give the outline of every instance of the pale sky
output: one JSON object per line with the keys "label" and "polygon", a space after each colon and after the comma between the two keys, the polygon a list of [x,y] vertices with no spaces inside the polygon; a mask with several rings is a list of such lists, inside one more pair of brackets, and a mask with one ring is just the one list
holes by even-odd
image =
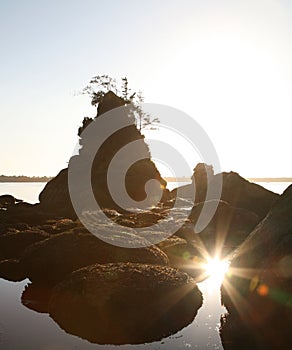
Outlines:
{"label": "pale sky", "polygon": [[[205,130],[213,142],[219,157],[222,170],[234,170],[247,177],[268,176],[292,176],[290,161],[292,98],[292,1],[285,0],[197,0],[146,0],[105,0],[0,0],[0,45],[1,49],[0,82],[1,103],[0,108],[0,139],[1,155],[0,174],[15,175],[55,175],[66,166],[77,141],[77,130],[84,116],[94,116],[95,112],[88,97],[76,95],[88,82],[93,75],[108,74],[116,78],[127,76],[131,87],[144,92],[145,102],[165,104],[180,109],[193,117]],[[186,148],[182,152],[192,163],[193,155]]]}

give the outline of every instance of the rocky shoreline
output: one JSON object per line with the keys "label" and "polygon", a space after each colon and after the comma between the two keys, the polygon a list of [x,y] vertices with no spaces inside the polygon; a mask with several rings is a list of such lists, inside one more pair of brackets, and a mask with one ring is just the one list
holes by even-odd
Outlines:
{"label": "rocky shoreline", "polygon": [[[46,312],[66,331],[95,343],[104,344],[137,344],[159,340],[178,331],[191,323],[202,304],[202,295],[196,284],[208,276],[203,267],[207,256],[212,257],[217,254],[232,261],[230,271],[222,287],[222,300],[229,313],[221,325],[222,342],[225,349],[275,349],[279,343],[281,349],[288,349],[291,342],[291,281],[292,185],[280,196],[246,180],[233,171],[214,174],[212,166],[201,163],[196,166],[191,184],[170,192],[151,159],[149,150],[140,131],[133,124],[112,135],[102,146],[92,164],[92,190],[101,210],[91,212],[91,206],[87,207],[88,189],[82,182],[78,193],[81,207],[95,217],[92,223],[95,235],[80,221],[71,201],[68,180],[69,166],[76,166],[78,180],[81,175],[93,141],[83,133],[95,122],[86,118],[80,130],[80,153],[70,159],[68,168],[63,170],[46,185],[39,198],[40,202],[34,205],[23,202],[8,195],[0,196],[0,277],[12,281],[20,281],[28,277],[32,283],[23,291],[22,304],[38,312]],[[116,204],[107,187],[107,172],[112,158],[118,150],[133,141],[140,141],[136,151],[143,160],[134,164],[126,175],[125,186],[132,199],[138,202],[146,198],[145,185],[149,180],[156,180],[156,186],[147,198],[149,206],[147,210],[132,212]],[[114,108],[124,106],[128,102],[110,92],[104,96],[98,107],[98,117]],[[211,190],[220,184],[222,191],[219,199]],[[206,225],[199,230],[197,224],[203,215]],[[250,272],[245,278],[235,275],[239,271]],[[128,118],[123,109],[120,118]],[[151,205],[159,196],[160,200],[156,205]],[[151,229],[155,224],[161,231]],[[99,218],[108,218],[112,224]],[[121,159],[121,164],[128,159]],[[163,220],[166,224],[159,226]]]}
{"label": "rocky shoreline", "polygon": [[[22,302],[25,306],[39,312],[49,313],[58,324],[68,332],[85,338],[93,342],[116,344],[149,342],[160,339],[176,332],[192,321],[202,303],[202,296],[195,283],[207,277],[202,267],[203,258],[201,246],[213,257],[218,239],[223,241],[221,256],[231,256],[236,250],[267,219],[261,220],[252,203],[250,209],[237,207],[224,200],[220,200],[214,216],[208,225],[202,232],[196,233],[194,228],[202,210],[203,202],[195,203],[188,217],[182,224],[180,229],[167,239],[155,245],[151,245],[147,239],[151,238],[151,225],[164,218],[169,210],[168,206],[153,209],[143,213],[119,213],[111,208],[106,211],[109,218],[120,225],[120,230],[102,223],[96,224],[104,235],[109,235],[128,237],[129,242],[141,241],[141,236],[132,236],[136,226],[145,227],[145,247],[137,248],[124,248],[106,243],[88,231],[80,221],[44,212],[40,204],[32,205],[21,202],[10,204],[0,210],[1,224],[0,247],[0,277],[12,281],[20,281],[28,277],[32,283],[23,291]],[[141,308],[146,299],[149,310],[153,301],[153,309],[149,316],[157,311],[156,317],[161,321],[154,328],[148,327],[147,332],[130,324],[123,324],[127,329],[127,338],[123,327],[110,338],[110,329],[122,316],[120,312],[124,312],[124,319],[146,318],[145,310]],[[66,310],[75,309],[76,319],[81,316],[96,324],[103,324],[97,322],[99,315],[107,310],[111,303],[110,322],[107,329],[100,333],[90,327],[79,329],[72,324],[72,318],[68,319]],[[140,282],[135,303],[133,298],[125,298],[131,288],[128,284],[124,292],[115,289],[114,283],[122,284],[128,280],[133,287],[132,294],[135,290],[136,272]],[[167,294],[174,295],[181,289],[190,288],[189,292],[182,292],[184,303],[178,307]],[[162,300],[173,304],[173,308],[169,306],[168,322],[163,316],[163,312],[156,307],[163,295]],[[266,200],[272,208],[274,201],[280,202],[281,197],[261,188],[259,192],[266,191]],[[89,316],[88,310],[93,308],[86,298],[93,299],[93,294],[87,295],[91,291],[99,301],[99,307]],[[183,205],[169,222],[169,226],[180,221],[185,209]],[[229,174],[239,182],[239,186],[254,186],[236,173]],[[221,334],[224,342],[227,332],[226,319],[222,324]],[[107,298],[101,298],[102,289],[101,284],[107,282]],[[109,293],[112,277],[105,277],[115,275],[112,286],[118,295],[113,296]],[[66,296],[75,304],[61,302]],[[162,282],[165,277],[170,285],[164,288]],[[147,272],[151,275],[148,280],[142,278]],[[123,307],[115,302],[115,298],[123,302]],[[225,304],[230,310],[232,305],[223,299]],[[155,298],[146,293],[158,292]],[[185,287],[181,284],[181,278],[187,281]],[[90,290],[87,284],[81,284],[87,280],[91,285]],[[69,298],[68,289],[75,295]],[[148,291],[149,282],[152,286],[152,292]],[[248,195],[244,200],[248,204]],[[100,271],[107,271],[106,276]],[[232,321],[233,327],[237,321]],[[261,194],[260,201],[264,198]],[[186,197],[184,203],[188,203]]]}

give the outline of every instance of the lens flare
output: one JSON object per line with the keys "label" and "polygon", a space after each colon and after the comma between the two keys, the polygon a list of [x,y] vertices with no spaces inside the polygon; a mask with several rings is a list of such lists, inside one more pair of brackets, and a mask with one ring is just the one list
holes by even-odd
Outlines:
{"label": "lens flare", "polygon": [[204,263],[204,267],[206,274],[212,282],[212,284],[221,284],[224,278],[224,277],[228,270],[229,266],[229,262],[226,260],[221,260],[217,257],[213,257],[215,258],[209,258],[205,264]]}

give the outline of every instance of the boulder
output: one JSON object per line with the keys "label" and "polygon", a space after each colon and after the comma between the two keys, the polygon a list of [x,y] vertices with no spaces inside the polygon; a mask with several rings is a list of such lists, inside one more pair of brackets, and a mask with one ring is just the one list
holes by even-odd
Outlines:
{"label": "boulder", "polygon": [[31,230],[26,230],[18,232],[11,233],[7,233],[1,236],[0,237],[0,260],[7,259],[18,259],[26,248],[30,245],[48,238],[50,235],[44,231],[36,229],[35,230],[29,229]]}
{"label": "boulder", "polygon": [[49,312],[51,317],[67,332],[99,344],[138,344],[148,342],[157,341],[178,331],[189,324],[194,318],[198,309],[202,304],[202,296],[194,281],[186,274],[169,267],[163,266],[127,263],[120,264],[92,265],[76,271],[55,287],[49,303]]}
{"label": "boulder", "polygon": [[[279,195],[268,190],[257,184],[248,181],[235,172],[225,172],[214,175],[209,175],[210,196],[209,200],[213,199],[218,200],[219,198],[212,197],[212,188],[216,188],[222,181],[222,191],[220,199],[227,202],[234,207],[243,208],[253,212],[258,215],[260,219],[264,218],[279,196]],[[204,201],[206,196],[208,182],[205,174],[204,177],[200,171],[201,176],[199,176],[194,174],[192,184],[180,187],[181,196],[185,199],[190,199],[194,200],[194,193],[196,193],[195,200],[196,203]],[[177,189],[175,189],[170,193],[174,198],[177,193]]]}
{"label": "boulder", "polygon": [[2,213],[0,210],[0,236],[5,234],[8,233],[15,233],[20,231],[29,230],[30,228],[30,226],[26,223],[19,222],[19,223],[14,222],[13,224],[9,222],[6,221],[7,217],[7,212],[2,211]]}
{"label": "boulder", "polygon": [[[267,214],[272,206],[276,201],[278,199],[279,195],[271,191],[270,191],[259,185],[248,181],[235,172],[230,172],[228,173],[223,173],[223,185],[221,199],[231,204],[232,206],[246,209],[252,211],[258,215],[260,219],[264,218]],[[215,174],[214,179],[214,183],[218,180]]]}
{"label": "boulder", "polygon": [[44,224],[39,226],[39,228],[50,234],[55,234],[64,232],[72,229],[76,227],[80,226],[78,222],[75,222],[70,219],[59,219],[55,220],[47,220]]}
{"label": "boulder", "polygon": [[198,278],[202,273],[202,268],[200,264],[195,262],[199,261],[198,260],[198,251],[194,248],[192,244],[189,243],[185,240],[174,235],[156,245],[168,256],[170,266],[171,266],[180,270],[187,273],[194,278]]}
{"label": "boulder", "polygon": [[[168,261],[167,256],[158,248],[154,246],[139,248],[124,248],[106,243],[90,233],[80,233],[64,232],[66,233],[57,234],[48,239],[32,245],[25,250],[20,260],[23,270],[29,279],[33,282],[53,285],[57,282],[61,281],[66,275],[82,267],[98,263],[125,262],[134,262],[163,265],[167,265]],[[116,244],[119,238],[115,232],[115,234],[107,227],[101,225],[100,230],[103,230],[103,234],[113,235]],[[134,237],[129,235],[129,247],[135,244]],[[120,235],[127,236],[127,232],[120,231]]]}
{"label": "boulder", "polygon": [[0,198],[0,208],[8,208],[14,205],[19,202],[22,202],[22,200],[18,199],[17,200],[14,196],[6,194],[7,195],[1,195]]}
{"label": "boulder", "polygon": [[236,252],[235,256],[231,263],[230,270],[222,286],[222,300],[228,311],[228,316],[222,320],[221,332],[224,348],[228,349],[246,349],[249,345],[254,349],[290,349],[292,340],[291,326],[292,322],[292,218],[292,186],[290,186],[279,198],[263,221],[255,228],[248,238]]}
{"label": "boulder", "polygon": [[25,223],[31,225],[35,225],[42,224],[51,216],[47,213],[43,212],[40,208],[39,204],[32,204],[24,202],[20,202],[8,208],[4,215],[4,220],[10,227],[14,227],[16,225],[20,223]]}
{"label": "boulder", "polygon": [[[259,222],[259,217],[253,212],[246,209],[233,207],[227,202],[220,200],[213,200],[200,203],[194,205],[189,216],[188,220],[176,233],[177,236],[184,238],[189,242],[193,242],[194,247],[199,251],[201,250],[200,245],[203,243],[205,249],[213,256],[218,248],[221,250],[221,255],[225,255],[239,246],[244,241]],[[217,208],[208,225],[201,231],[195,229],[198,220],[202,214],[207,221],[210,216],[210,212],[213,208],[215,204]],[[202,212],[204,207],[203,215]]]}
{"label": "boulder", "polygon": [[40,205],[43,211],[52,213],[56,213],[59,215],[73,219],[76,219],[76,215],[71,202],[68,186],[68,167],[60,171],[53,179],[48,182],[43,190],[39,196]]}
{"label": "boulder", "polygon": [[27,308],[34,311],[41,313],[48,313],[48,307],[49,301],[52,295],[53,288],[54,287],[41,284],[33,283],[28,283],[25,287],[21,296],[21,303]]}
{"label": "boulder", "polygon": [[14,282],[22,281],[22,280],[26,278],[22,271],[21,267],[18,260],[12,259],[8,259],[0,261],[0,278],[6,279],[6,280]]}

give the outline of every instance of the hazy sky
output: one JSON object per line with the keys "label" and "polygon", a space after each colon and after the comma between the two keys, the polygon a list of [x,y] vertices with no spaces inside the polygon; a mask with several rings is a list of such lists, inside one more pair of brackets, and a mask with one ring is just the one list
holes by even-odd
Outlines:
{"label": "hazy sky", "polygon": [[[133,89],[144,91],[145,101],[166,104],[180,109],[193,116],[203,127],[209,135],[217,150],[223,170],[234,170],[245,176],[292,176],[290,160],[292,100],[292,1],[276,0],[213,0],[122,1],[76,0],[0,0],[0,45],[1,49],[0,82],[1,103],[0,108],[0,135],[1,159],[0,174],[54,175],[65,166],[77,142],[77,129],[85,115],[92,116],[96,114],[88,97],[76,95],[94,75],[107,74],[117,78],[127,76]],[[192,154],[182,150],[186,157],[192,158]]]}

